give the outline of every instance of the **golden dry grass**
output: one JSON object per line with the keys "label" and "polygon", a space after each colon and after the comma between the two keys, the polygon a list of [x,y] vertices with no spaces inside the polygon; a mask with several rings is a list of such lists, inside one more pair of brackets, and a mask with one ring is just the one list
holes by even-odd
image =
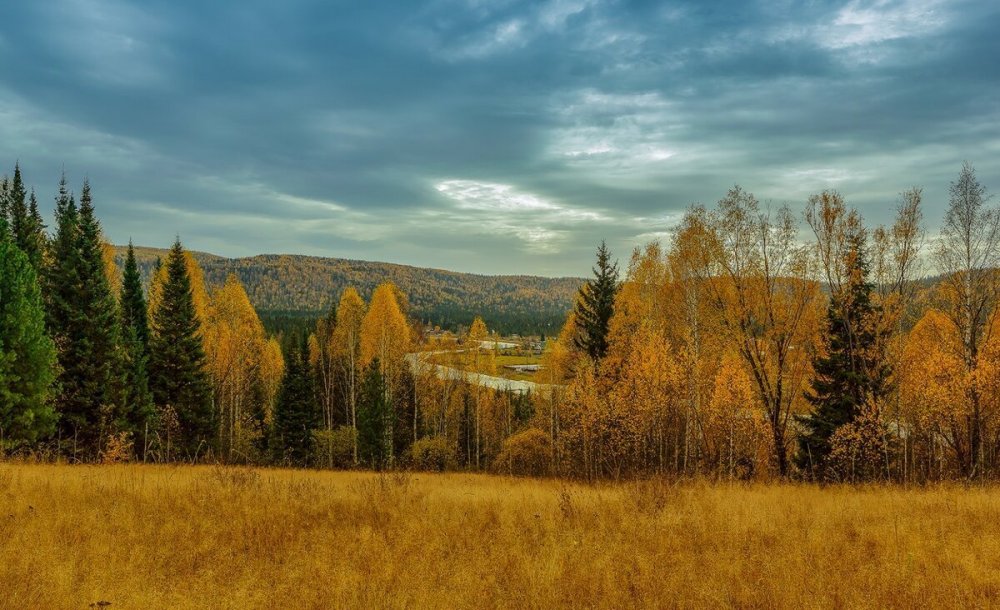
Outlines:
{"label": "golden dry grass", "polygon": [[321,608],[778,607],[964,607],[1000,605],[1000,490],[956,487],[915,490],[830,488],[788,485],[671,485],[653,482],[595,487],[470,475],[399,475],[155,466],[60,466],[0,464],[0,608],[81,608],[105,600],[115,608]]}

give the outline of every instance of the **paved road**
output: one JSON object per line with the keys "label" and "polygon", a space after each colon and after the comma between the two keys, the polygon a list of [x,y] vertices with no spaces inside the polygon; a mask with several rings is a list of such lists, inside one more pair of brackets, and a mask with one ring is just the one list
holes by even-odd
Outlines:
{"label": "paved road", "polygon": [[406,358],[415,374],[432,370],[440,379],[462,380],[490,388],[518,393],[549,393],[554,386],[527,381],[511,380],[505,378],[469,372],[456,368],[433,363],[426,361],[429,356],[446,352],[439,351],[435,352],[423,352],[407,354]]}

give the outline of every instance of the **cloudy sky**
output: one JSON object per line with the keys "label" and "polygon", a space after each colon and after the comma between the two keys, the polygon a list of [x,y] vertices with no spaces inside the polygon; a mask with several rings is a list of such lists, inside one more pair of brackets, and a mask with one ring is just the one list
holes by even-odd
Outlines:
{"label": "cloudy sky", "polygon": [[585,275],[602,237],[623,258],[634,245],[666,235],[688,204],[716,202],[735,182],[766,200],[802,208],[809,193],[836,187],[874,223],[887,221],[900,191],[914,185],[924,186],[929,229],[937,229],[951,181],[967,158],[990,189],[1000,193],[1000,8],[995,0],[917,0],[656,2],[613,0],[461,0],[360,2],[243,0],[145,0],[48,0],[6,3],[0,23],[0,163],[10,168],[18,158],[48,209],[62,167],[75,187],[89,175],[106,231],[113,241],[165,246],[178,234],[188,247],[232,256],[282,252],[369,259],[487,273]]}

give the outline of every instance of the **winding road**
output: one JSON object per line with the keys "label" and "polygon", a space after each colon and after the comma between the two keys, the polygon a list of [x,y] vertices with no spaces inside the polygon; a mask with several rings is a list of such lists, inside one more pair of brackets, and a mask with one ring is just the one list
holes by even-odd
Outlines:
{"label": "winding road", "polygon": [[450,352],[442,351],[420,352],[407,354],[406,359],[414,373],[423,373],[432,370],[440,379],[457,380],[462,380],[485,387],[517,393],[549,393],[554,386],[550,384],[543,384],[527,381],[514,380],[466,371],[454,367],[428,362],[428,357],[438,354]]}

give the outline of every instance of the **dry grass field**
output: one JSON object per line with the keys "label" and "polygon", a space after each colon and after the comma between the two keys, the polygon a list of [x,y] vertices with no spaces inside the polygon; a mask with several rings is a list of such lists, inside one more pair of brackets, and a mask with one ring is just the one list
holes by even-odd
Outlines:
{"label": "dry grass field", "polygon": [[462,475],[388,475],[205,467],[0,465],[0,608],[83,608],[105,601],[115,608],[399,608],[702,607],[817,608],[860,607],[967,607],[1000,605],[1000,489],[819,488],[808,486],[638,483],[592,487],[559,482]]}

